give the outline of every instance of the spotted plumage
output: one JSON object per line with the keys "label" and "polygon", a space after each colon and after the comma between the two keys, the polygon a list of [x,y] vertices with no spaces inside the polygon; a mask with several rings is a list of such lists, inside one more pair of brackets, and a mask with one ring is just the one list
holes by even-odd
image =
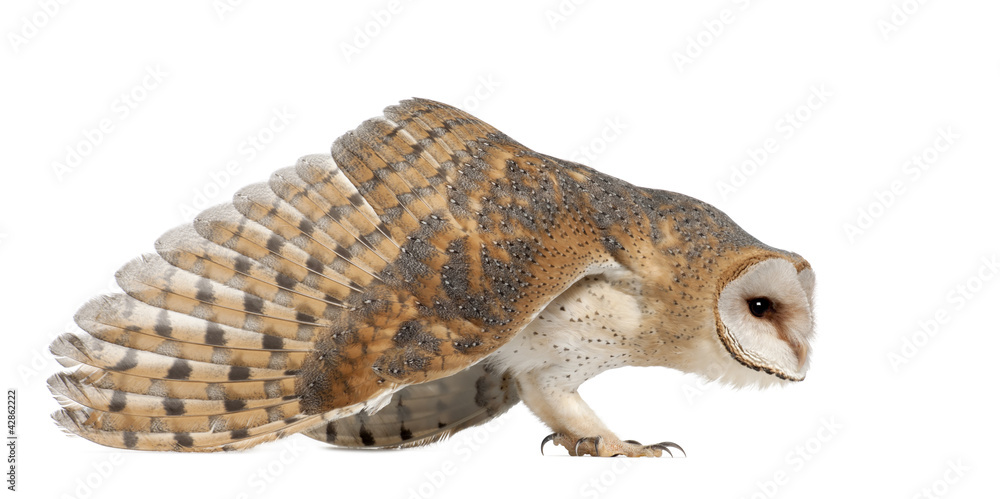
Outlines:
{"label": "spotted plumage", "polygon": [[[48,384],[64,406],[54,418],[67,430],[108,446],[148,450],[208,451],[240,449],[299,432],[338,446],[392,447],[422,444],[485,421],[523,400],[574,454],[658,455],[665,448],[618,440],[580,399],[575,387],[601,371],[624,365],[662,365],[740,384],[765,384],[804,377],[812,332],[812,270],[802,257],[761,244],[714,207],[680,194],[640,188],[580,165],[534,152],[465,112],[429,100],[413,99],[385,109],[385,116],[367,121],[335,142],[330,155],[311,155],[236,194],[232,203],[207,209],[190,224],[169,231],[155,243],[156,252],[128,262],[116,275],[124,294],[96,297],[77,312],[76,321],[89,335],[61,335],[50,348],[70,370],[54,375]],[[745,304],[767,296],[774,312],[757,318]]]}

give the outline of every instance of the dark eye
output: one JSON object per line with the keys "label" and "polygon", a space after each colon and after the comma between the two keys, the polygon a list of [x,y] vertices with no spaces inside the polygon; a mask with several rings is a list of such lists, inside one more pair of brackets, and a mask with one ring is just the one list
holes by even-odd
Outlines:
{"label": "dark eye", "polygon": [[752,298],[747,301],[751,314],[759,318],[764,316],[772,307],[772,302],[767,298],[760,297],[762,298]]}

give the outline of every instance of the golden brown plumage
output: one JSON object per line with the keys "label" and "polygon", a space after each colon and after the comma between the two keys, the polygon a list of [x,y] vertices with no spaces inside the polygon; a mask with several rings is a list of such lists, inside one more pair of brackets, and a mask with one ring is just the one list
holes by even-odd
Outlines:
{"label": "golden brown plumage", "polygon": [[[512,345],[533,349],[528,330],[546,327],[541,314],[577,289],[589,307],[602,308],[595,290],[613,281],[601,296],[622,292],[616,303],[639,311],[615,345],[626,345],[633,365],[667,365],[696,371],[682,353],[711,350],[778,377],[794,379],[782,359],[772,366],[727,334],[711,301],[756,263],[777,259],[805,272],[809,265],[796,255],[769,248],[747,235],[715,208],[679,194],[641,189],[583,166],[535,153],[470,115],[446,105],[416,98],[386,109],[384,118],[371,119],[334,142],[331,156],[313,155],[273,174],[269,182],[243,188],[231,203],[206,210],[190,225],[170,230],[156,243],[156,252],[128,263],[116,276],[125,294],[97,298],[78,311],[77,322],[90,336],[60,336],[50,349],[75,371],[54,375],[49,386],[65,405],[54,417],[64,428],[105,445],[132,449],[206,451],[244,448],[300,431],[337,445],[394,446],[425,442],[492,417],[518,402],[518,391],[539,416],[568,439],[602,435],[606,446],[591,453],[659,454],[621,442],[588,416],[579,424],[553,404],[594,372],[619,365],[605,362],[591,369],[585,360],[559,384],[537,354],[520,354]],[[803,368],[808,330],[781,327],[782,341],[795,347]],[[811,284],[788,300],[811,297]],[[572,327],[570,316],[555,327]]]}

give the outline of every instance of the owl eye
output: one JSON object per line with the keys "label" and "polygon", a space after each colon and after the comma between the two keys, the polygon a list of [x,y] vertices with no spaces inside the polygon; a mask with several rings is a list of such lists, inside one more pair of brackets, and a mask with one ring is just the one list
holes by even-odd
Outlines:
{"label": "owl eye", "polygon": [[760,298],[754,298],[747,300],[747,301],[751,314],[759,318],[763,317],[765,313],[772,309],[772,302],[767,298],[762,297]]}

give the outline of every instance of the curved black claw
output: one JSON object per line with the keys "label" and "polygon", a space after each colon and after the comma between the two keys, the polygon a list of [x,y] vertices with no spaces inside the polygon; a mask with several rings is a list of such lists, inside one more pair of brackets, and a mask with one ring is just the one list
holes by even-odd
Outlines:
{"label": "curved black claw", "polygon": [[574,447],[574,455],[579,456],[579,448],[581,444],[587,441],[592,441],[594,448],[594,456],[600,456],[599,447],[602,441],[602,437],[598,435],[599,436],[579,438],[576,443]]}
{"label": "curved black claw", "polygon": [[667,453],[672,457],[674,457],[671,451],[669,450],[671,447],[680,450],[686,458],[686,452],[682,447],[675,443],[671,442],[661,442],[659,443],[650,445],[648,448],[657,449],[663,451]]}
{"label": "curved black claw", "polygon": [[544,448],[546,444],[547,443],[554,440],[558,435],[558,433],[553,433],[545,437],[541,443],[541,453],[544,457]]}

